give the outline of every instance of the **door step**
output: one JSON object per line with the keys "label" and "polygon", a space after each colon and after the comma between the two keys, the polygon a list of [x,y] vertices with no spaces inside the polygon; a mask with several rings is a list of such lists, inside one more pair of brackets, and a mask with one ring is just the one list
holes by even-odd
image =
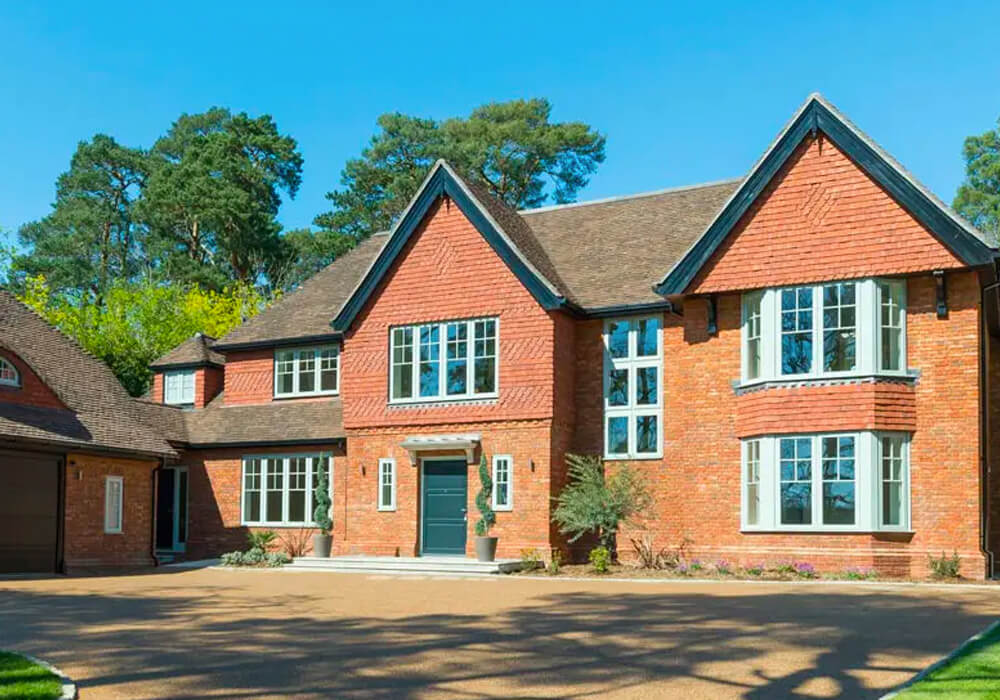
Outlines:
{"label": "door step", "polygon": [[484,575],[510,573],[521,569],[521,560],[513,559],[482,562],[462,557],[403,557],[350,555],[326,558],[308,557],[299,557],[283,568],[295,570],[392,574],[421,575]]}

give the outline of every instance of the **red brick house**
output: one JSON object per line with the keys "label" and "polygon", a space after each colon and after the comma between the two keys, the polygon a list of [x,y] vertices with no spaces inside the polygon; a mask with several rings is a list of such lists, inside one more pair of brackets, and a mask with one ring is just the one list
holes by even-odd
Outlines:
{"label": "red brick house", "polygon": [[992,576],[1000,498],[995,475],[999,348],[996,246],[949,209],[819,95],[810,97],[744,179],[516,212],[439,162],[391,231],[373,236],[255,318],[221,339],[195,337],[157,362],[152,398],[161,405],[163,433],[180,456],[159,471],[157,549],[195,558],[240,546],[248,529],[268,527],[293,538],[310,527],[312,485],[319,469],[331,470],[335,552],[404,555],[471,553],[479,455],[492,465],[500,556],[568,547],[551,522],[552,500],[566,483],[566,453],[603,454],[610,468],[629,463],[645,477],[657,502],[644,529],[660,547],[684,546],[697,557],[744,563],[797,559],[827,570],[861,565],[888,573],[925,574],[929,554],[958,552],[966,577]]}

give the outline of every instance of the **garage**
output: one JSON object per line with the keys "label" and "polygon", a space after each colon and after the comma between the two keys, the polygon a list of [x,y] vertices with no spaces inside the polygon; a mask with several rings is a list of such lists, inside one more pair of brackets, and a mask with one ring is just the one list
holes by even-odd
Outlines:
{"label": "garage", "polygon": [[60,552],[60,531],[61,455],[8,451],[0,451],[0,573],[21,573],[52,572],[57,570]]}

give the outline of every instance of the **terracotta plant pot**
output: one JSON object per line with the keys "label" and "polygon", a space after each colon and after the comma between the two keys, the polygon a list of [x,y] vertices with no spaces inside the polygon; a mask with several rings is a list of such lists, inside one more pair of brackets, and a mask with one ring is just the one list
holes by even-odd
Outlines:
{"label": "terracotta plant pot", "polygon": [[329,535],[317,534],[312,536],[312,547],[313,549],[312,556],[318,558],[326,558],[330,557],[332,541],[332,537]]}
{"label": "terracotta plant pot", "polygon": [[498,538],[494,536],[476,536],[475,545],[477,560],[481,562],[491,562],[495,560]]}

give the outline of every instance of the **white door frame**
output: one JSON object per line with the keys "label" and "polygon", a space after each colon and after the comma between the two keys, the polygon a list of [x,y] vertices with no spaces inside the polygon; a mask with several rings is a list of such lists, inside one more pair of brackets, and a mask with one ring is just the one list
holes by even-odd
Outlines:
{"label": "white door frame", "polygon": [[[174,489],[173,497],[174,501],[172,531],[172,551],[179,552],[185,552],[188,535],[188,524],[190,519],[186,517],[188,508],[190,484],[188,467],[184,466],[169,467],[174,471],[173,485]],[[185,538],[183,542],[179,542],[181,510],[181,480],[180,476],[183,471],[185,478],[184,504],[185,524]]]}

